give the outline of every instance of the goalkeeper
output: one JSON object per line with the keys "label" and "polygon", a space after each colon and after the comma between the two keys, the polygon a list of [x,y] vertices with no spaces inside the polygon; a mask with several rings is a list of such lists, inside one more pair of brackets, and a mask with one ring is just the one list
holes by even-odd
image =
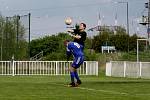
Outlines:
{"label": "goalkeeper", "polygon": [[77,24],[75,29],[68,30],[69,33],[71,33],[73,38],[74,38],[74,42],[77,42],[79,45],[80,43],[80,45],[83,51],[84,49],[84,43],[86,39],[87,33],[85,32],[86,26],[86,24],[84,23],[80,23],[79,26]]}
{"label": "goalkeeper", "polygon": [[[81,81],[78,75],[78,74],[77,70],[84,61],[84,54],[82,49],[80,45],[76,42],[70,42],[69,40],[65,40],[64,43],[65,47],[66,45],[67,53],[66,51],[67,57],[67,61],[72,54],[74,57],[73,63],[72,64],[70,68],[70,72],[71,82],[69,85],[71,87],[75,87],[81,84]],[[76,78],[76,83],[75,81]]]}

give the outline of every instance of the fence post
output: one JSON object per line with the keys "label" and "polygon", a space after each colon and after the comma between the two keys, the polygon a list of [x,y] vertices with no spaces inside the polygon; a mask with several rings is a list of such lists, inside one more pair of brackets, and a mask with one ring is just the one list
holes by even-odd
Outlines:
{"label": "fence post", "polygon": [[98,76],[99,69],[98,64],[99,63],[95,61],[96,63],[96,76]]}
{"label": "fence post", "polygon": [[88,75],[88,70],[87,61],[85,61],[86,67],[86,75]]}
{"label": "fence post", "polygon": [[12,66],[12,76],[15,76],[15,69],[14,66],[15,68],[14,64],[15,66],[14,61],[14,56],[12,56],[12,62],[11,60]]}
{"label": "fence post", "polygon": [[112,61],[110,61],[110,76],[112,76]]}
{"label": "fence post", "polygon": [[123,72],[125,78],[126,76],[126,61],[124,61],[124,71]]}
{"label": "fence post", "polygon": [[58,61],[56,61],[56,75],[58,75]]}
{"label": "fence post", "polygon": [[142,62],[140,62],[139,74],[140,79],[142,76]]}

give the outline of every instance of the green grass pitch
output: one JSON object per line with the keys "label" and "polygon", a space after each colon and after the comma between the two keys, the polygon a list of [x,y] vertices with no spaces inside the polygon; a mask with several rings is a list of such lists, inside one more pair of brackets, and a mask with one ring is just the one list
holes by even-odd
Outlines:
{"label": "green grass pitch", "polygon": [[106,77],[102,75],[98,76],[81,76],[82,84],[81,86],[76,88],[68,87],[63,84],[65,84],[69,83],[71,77],[67,76],[13,76],[0,76],[0,100],[150,100],[150,80],[142,79],[117,78],[107,77]]}

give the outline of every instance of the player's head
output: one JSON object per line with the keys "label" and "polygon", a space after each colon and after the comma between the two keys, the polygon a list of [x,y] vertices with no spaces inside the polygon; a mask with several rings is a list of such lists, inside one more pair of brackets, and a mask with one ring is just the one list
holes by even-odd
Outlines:
{"label": "player's head", "polygon": [[71,41],[69,40],[65,40],[64,42],[64,46],[68,46],[66,45]]}
{"label": "player's head", "polygon": [[79,25],[80,30],[85,30],[86,28],[86,24],[84,23],[80,23],[80,27]]}

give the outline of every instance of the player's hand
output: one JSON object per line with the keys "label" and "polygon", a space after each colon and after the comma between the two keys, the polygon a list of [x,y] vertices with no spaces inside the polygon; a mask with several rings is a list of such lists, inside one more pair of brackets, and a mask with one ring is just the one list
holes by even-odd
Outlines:
{"label": "player's hand", "polygon": [[75,31],[71,29],[66,32],[72,33]]}

